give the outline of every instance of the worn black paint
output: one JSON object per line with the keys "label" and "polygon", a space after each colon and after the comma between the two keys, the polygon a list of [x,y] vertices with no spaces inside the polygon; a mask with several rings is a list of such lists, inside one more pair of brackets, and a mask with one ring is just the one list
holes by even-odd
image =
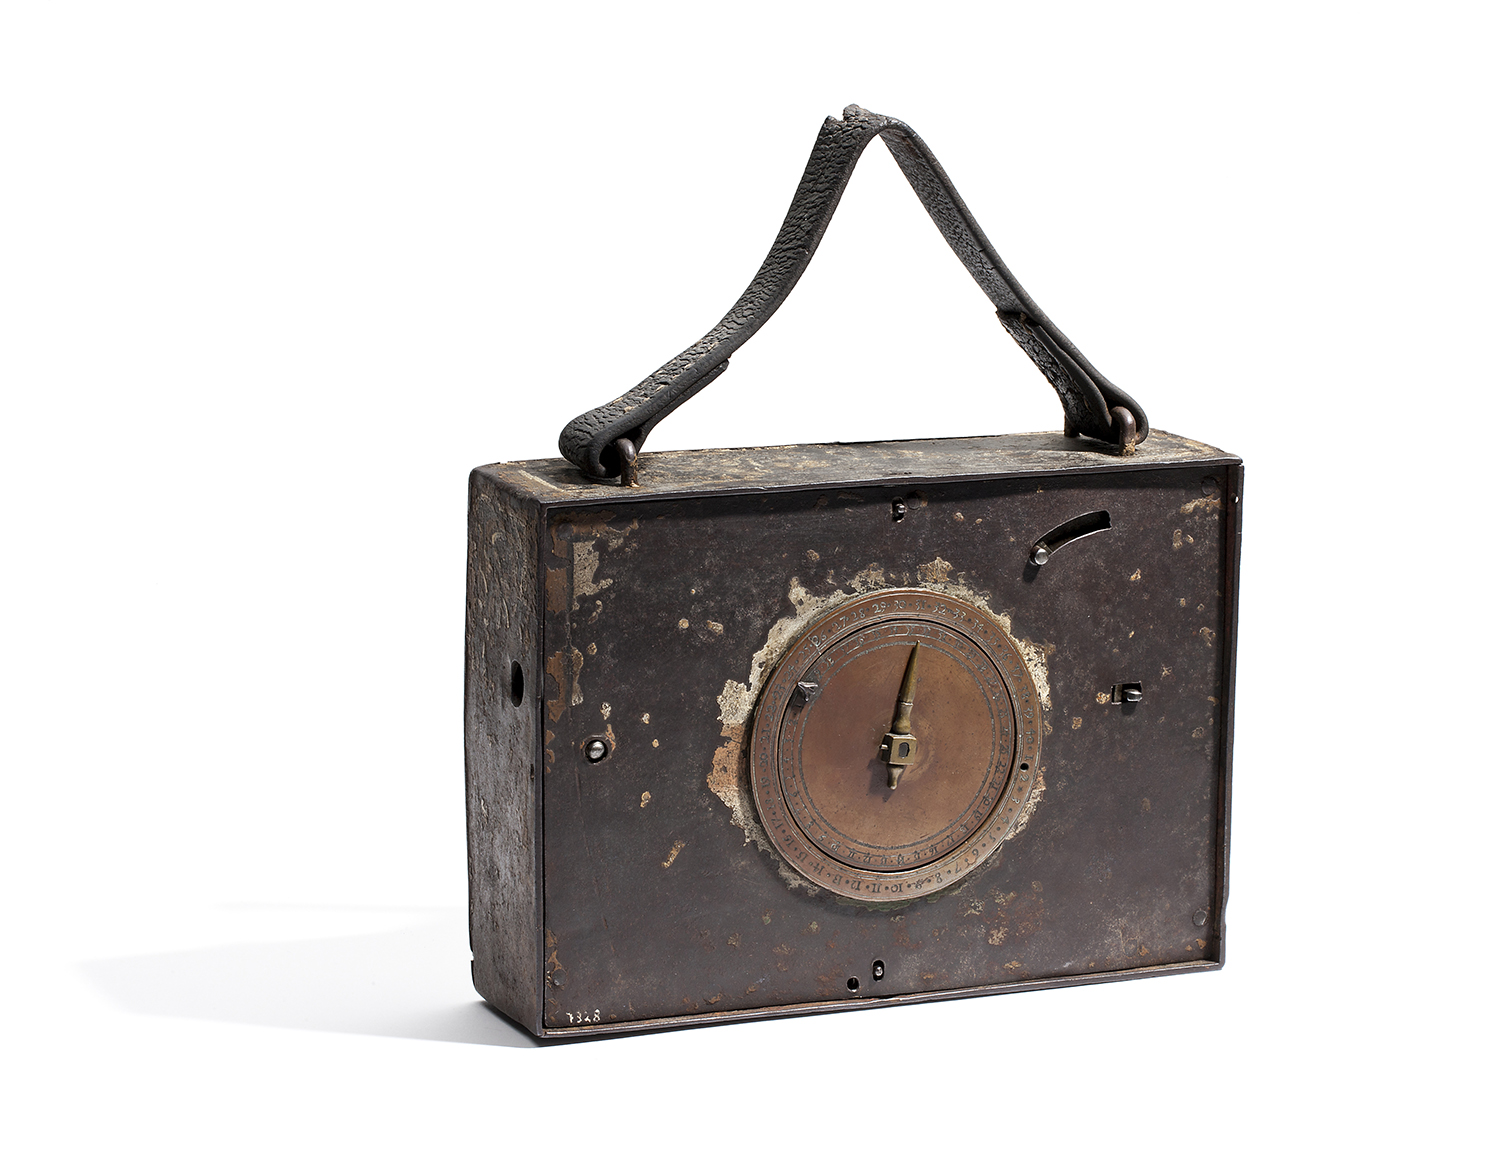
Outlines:
{"label": "worn black paint", "polygon": [[[1053,436],[645,456],[638,489],[562,482],[554,461],[486,467],[471,478],[471,641],[470,736],[482,751],[469,753],[472,931],[477,989],[537,1034],[636,1027],[1096,979],[1222,962],[1240,463],[1215,449],[1155,433],[1129,461]],[[865,907],[789,888],[774,857],[744,837],[707,781],[724,740],[717,699],[728,679],[747,683],[751,660],[778,619],[794,614],[791,586],[825,597],[873,565],[889,586],[916,585],[943,572],[1011,618],[1013,635],[1046,649],[1052,703],[1042,761],[1046,790],[1027,827],[949,894],[895,908]],[[1067,545],[1033,575],[1026,572],[1032,542],[1071,518],[1107,509],[1113,528]],[[523,706],[488,704],[482,666],[493,645],[528,668]],[[578,541],[594,542],[596,593],[576,595]],[[514,534],[526,557],[486,565],[490,532]],[[1142,681],[1139,705],[1098,703],[1118,683]],[[491,821],[489,793],[533,826]],[[498,599],[512,618],[510,630],[489,630]],[[612,747],[596,764],[582,750],[593,737]],[[487,890],[515,875],[516,898]],[[893,521],[893,499],[911,503],[901,521]],[[571,703],[576,651],[581,704]],[[885,976],[859,987],[880,960]]]}

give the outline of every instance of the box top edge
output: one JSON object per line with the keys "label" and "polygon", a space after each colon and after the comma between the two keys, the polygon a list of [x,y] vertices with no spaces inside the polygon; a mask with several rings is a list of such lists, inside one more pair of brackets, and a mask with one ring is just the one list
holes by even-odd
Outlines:
{"label": "box top edge", "polygon": [[625,488],[612,481],[593,481],[560,457],[482,465],[472,472],[495,481],[516,494],[549,505],[623,498],[627,500],[695,495],[701,493],[805,490],[842,483],[993,479],[1020,476],[1168,467],[1196,463],[1242,464],[1236,455],[1197,441],[1154,429],[1132,458],[1119,456],[1110,448],[1056,432],[1020,433],[1004,435],[643,452],[640,462],[640,485]]}

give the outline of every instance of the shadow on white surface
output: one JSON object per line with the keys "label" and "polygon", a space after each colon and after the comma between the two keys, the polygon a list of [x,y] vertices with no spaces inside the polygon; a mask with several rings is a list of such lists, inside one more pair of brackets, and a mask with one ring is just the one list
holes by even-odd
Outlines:
{"label": "shadow on white surface", "polygon": [[195,950],[90,961],[79,966],[87,979],[123,1009],[134,1013],[311,1030],[510,1047],[536,1047],[535,1039],[477,999],[469,980],[463,919],[449,916],[407,929],[371,934],[278,942],[234,944]]}

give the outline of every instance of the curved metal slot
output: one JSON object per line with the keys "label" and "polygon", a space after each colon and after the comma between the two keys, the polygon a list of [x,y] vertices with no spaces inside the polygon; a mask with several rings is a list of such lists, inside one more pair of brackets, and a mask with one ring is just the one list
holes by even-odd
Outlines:
{"label": "curved metal slot", "polygon": [[1110,514],[1106,510],[1087,513],[1063,522],[1046,533],[1033,544],[1029,556],[1029,561],[1036,566],[1044,565],[1054,552],[1073,541],[1111,528]]}

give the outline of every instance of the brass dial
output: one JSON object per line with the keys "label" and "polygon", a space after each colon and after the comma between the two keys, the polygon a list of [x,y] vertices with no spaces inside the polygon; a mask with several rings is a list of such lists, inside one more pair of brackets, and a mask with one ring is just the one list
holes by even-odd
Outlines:
{"label": "brass dial", "polygon": [[946,888],[986,859],[1017,825],[1036,775],[1042,729],[1036,689],[1024,660],[996,620],[975,606],[935,591],[904,589],[875,592],[837,607],[811,624],[793,643],[768,680],[754,714],[749,756],[752,790],[763,827],[779,853],[810,880],[829,891],[868,902],[902,901]]}

